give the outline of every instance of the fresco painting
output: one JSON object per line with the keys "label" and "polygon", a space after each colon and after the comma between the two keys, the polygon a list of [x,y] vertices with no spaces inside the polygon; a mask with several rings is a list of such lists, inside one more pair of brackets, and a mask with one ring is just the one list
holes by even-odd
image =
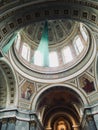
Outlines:
{"label": "fresco painting", "polygon": [[95,87],[93,79],[86,75],[82,75],[79,80],[80,85],[84,91],[88,94],[94,91],[95,91]]}
{"label": "fresco painting", "polygon": [[30,82],[26,81],[28,82],[25,82],[21,88],[21,98],[23,98],[29,100],[30,100],[34,92],[34,84]]}

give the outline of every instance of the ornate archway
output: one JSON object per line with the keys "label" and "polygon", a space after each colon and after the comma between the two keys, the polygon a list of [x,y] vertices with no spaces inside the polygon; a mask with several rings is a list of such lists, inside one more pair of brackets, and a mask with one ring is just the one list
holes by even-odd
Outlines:
{"label": "ornate archway", "polygon": [[45,87],[43,90],[41,90],[33,101],[32,104],[32,110],[38,113],[38,116],[40,120],[46,129],[46,130],[51,129],[55,130],[56,129],[58,128],[59,130],[61,127],[59,120],[60,121],[64,121],[63,126],[66,126],[62,128],[66,129],[67,126],[69,130],[73,129],[73,127],[79,127],[79,123],[81,119],[82,115],[80,113],[82,112],[81,109],[82,108],[87,104],[87,101],[84,95],[75,88],[69,85],[59,84],[58,85]]}

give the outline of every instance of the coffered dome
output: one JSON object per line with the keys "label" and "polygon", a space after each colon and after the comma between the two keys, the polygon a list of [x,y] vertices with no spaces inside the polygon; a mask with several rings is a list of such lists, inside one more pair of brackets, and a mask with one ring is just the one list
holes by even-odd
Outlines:
{"label": "coffered dome", "polygon": [[[49,45],[54,45],[59,44],[64,41],[64,40],[69,38],[70,34],[71,35],[75,28],[75,22],[71,20],[67,20],[63,19],[61,21],[61,19],[59,20],[48,20],[48,35]],[[24,28],[22,29],[24,30],[22,30],[26,37],[27,37],[31,40],[38,44],[39,44],[42,34],[44,26],[45,21],[44,23],[44,21],[40,22],[37,22],[30,25]]]}
{"label": "coffered dome", "polygon": [[[36,68],[40,70],[39,67],[43,67],[40,69],[43,69],[47,71],[50,67],[52,67],[52,71],[56,69],[56,71],[59,70],[63,69],[64,71],[65,67],[67,69],[71,67],[77,63],[83,58],[87,51],[89,46],[89,36],[88,32],[83,24],[74,21],[68,20],[62,19],[64,20],[59,19],[61,20],[49,20],[47,23],[47,27],[48,31],[45,43],[43,46],[44,42],[45,41],[41,41],[42,35],[43,35],[44,25],[45,21],[39,22],[34,23],[24,28],[19,32],[18,37],[16,41],[16,45],[15,50],[16,48],[16,53],[18,52],[19,55],[17,56],[21,57],[22,60],[21,61],[30,63],[33,67],[36,66]],[[45,56],[47,56],[46,59],[46,60],[49,58],[49,62],[49,63],[45,63],[48,65],[44,65],[43,61]],[[39,46],[40,46],[40,50],[38,50]],[[40,41],[42,42],[41,45],[40,45]],[[42,56],[43,54],[41,53],[44,53],[44,56]],[[72,63],[70,67],[70,62]],[[21,48],[21,49],[18,48],[22,47]],[[46,61],[44,62],[48,62],[48,61]]]}
{"label": "coffered dome", "polygon": [[[34,22],[31,24],[19,30],[15,42],[14,46],[13,57],[11,54],[11,56],[14,61],[14,65],[19,64],[18,68],[23,68],[22,74],[25,71],[27,73],[34,76],[34,78],[40,78],[42,77],[45,81],[47,78],[52,80],[58,77],[60,78],[64,78],[73,74],[74,74],[74,71],[77,72],[81,70],[81,66],[83,66],[84,67],[87,62],[91,56],[90,56],[93,51],[93,43],[91,46],[90,36],[90,32],[89,28],[82,23],[71,20],[64,19],[61,19],[57,20],[50,20],[38,22]],[[45,25],[47,29],[45,31]],[[86,57],[85,60],[85,62],[83,58]],[[58,74],[58,76],[54,75]]]}

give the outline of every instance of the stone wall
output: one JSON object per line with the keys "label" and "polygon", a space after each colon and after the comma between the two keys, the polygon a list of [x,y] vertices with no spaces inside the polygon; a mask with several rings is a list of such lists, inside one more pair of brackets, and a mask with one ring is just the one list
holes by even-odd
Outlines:
{"label": "stone wall", "polygon": [[39,120],[40,119],[38,119],[36,114],[29,111],[27,112],[21,112],[16,109],[12,109],[14,110],[1,110],[0,113],[0,130],[43,130],[43,128]]}

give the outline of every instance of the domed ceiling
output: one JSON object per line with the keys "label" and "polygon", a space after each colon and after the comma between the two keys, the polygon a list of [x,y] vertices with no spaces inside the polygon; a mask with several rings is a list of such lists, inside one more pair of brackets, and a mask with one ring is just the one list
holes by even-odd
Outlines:
{"label": "domed ceiling", "polygon": [[[75,21],[62,19],[63,20],[49,20],[47,21],[48,25],[48,39],[49,45],[52,45],[59,44],[66,39],[68,39],[68,38],[72,33],[74,29],[75,25]],[[45,21],[41,21],[43,22],[34,23],[28,26],[23,29],[23,34],[24,32],[26,36],[30,39],[36,43],[38,43],[39,44],[42,34],[44,27],[44,25]]]}
{"label": "domed ceiling", "polygon": [[[59,78],[67,77],[64,75],[71,75],[75,70],[75,73],[77,69],[79,72],[81,67],[79,64],[87,54],[90,57],[89,53],[87,53],[90,45],[90,41],[89,36],[90,35],[89,30],[83,23],[77,22],[73,20],[63,19],[60,19],[56,20],[50,20],[38,22],[34,22],[31,24],[21,29],[18,33],[17,38],[15,41],[14,48],[14,52],[12,58],[13,59],[15,63],[14,64],[15,66],[18,65],[18,68],[23,68],[23,73],[24,71],[27,73],[34,76],[35,75],[38,79],[41,77],[46,79],[48,78],[49,79],[53,79],[57,77],[56,75],[58,72]],[[86,59],[81,65],[82,65],[83,67],[86,62]],[[18,61],[19,62],[21,63],[19,65]],[[47,27],[46,31],[45,27]],[[43,34],[44,34],[44,38],[43,38]],[[43,39],[43,41],[42,42],[42,37]],[[49,76],[45,76],[48,75],[49,73]],[[79,65],[79,67],[76,66]],[[73,68],[76,67],[75,69]]]}

